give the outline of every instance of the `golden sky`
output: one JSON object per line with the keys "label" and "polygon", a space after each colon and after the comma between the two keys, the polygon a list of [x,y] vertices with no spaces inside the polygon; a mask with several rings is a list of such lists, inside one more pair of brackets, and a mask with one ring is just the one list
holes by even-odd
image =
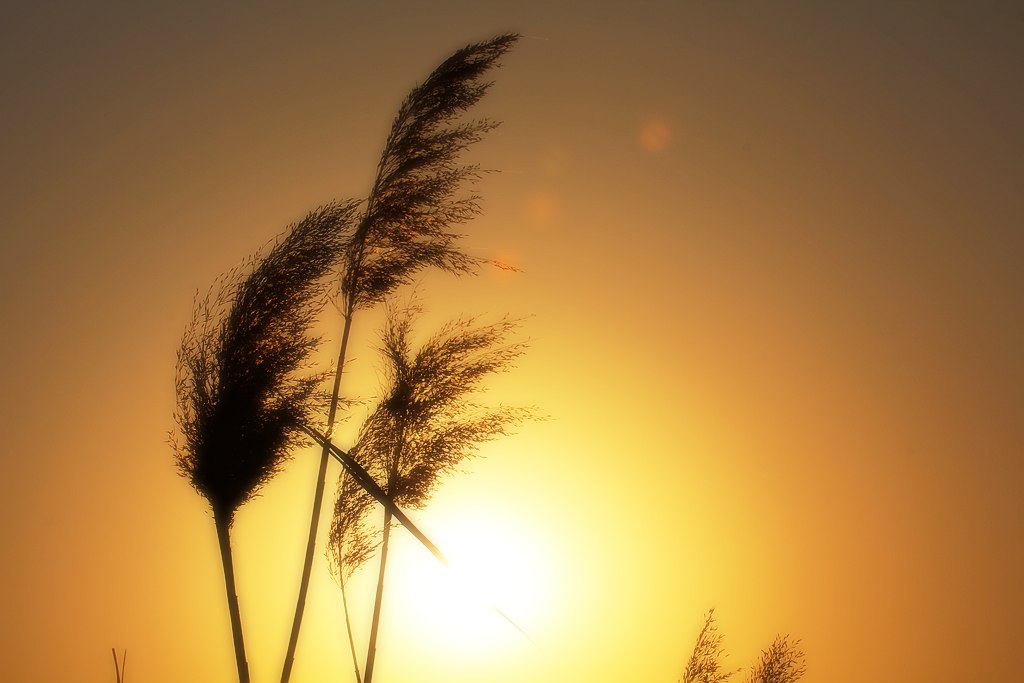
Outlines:
{"label": "golden sky", "polygon": [[[487,400],[534,405],[550,417],[489,446],[416,517],[461,570],[449,576],[405,534],[397,531],[378,655],[377,681],[676,682],[706,611],[714,606],[732,667],[748,666],[778,632],[802,638],[811,681],[901,683],[1018,678],[1024,604],[1024,281],[1024,87],[1024,11],[1018,2],[637,2],[127,3],[106,0],[7,6],[0,27],[0,215],[2,520],[2,679],[24,681],[111,682],[110,646],[128,649],[127,679],[141,683],[232,680],[234,665],[215,534],[206,505],[176,473],[165,435],[172,425],[174,354],[196,292],[318,203],[366,195],[391,118],[406,92],[454,48],[509,30],[523,34],[476,113],[505,121],[472,155],[493,173],[481,185],[484,214],[465,229],[467,250],[513,263],[522,273],[489,272],[471,281],[430,274],[419,285],[434,324],[462,313],[529,316],[523,332],[532,345],[516,370],[493,381]],[[277,681],[299,574],[317,453],[309,448],[240,513],[233,532],[242,611],[253,681]],[[336,589],[319,552],[293,680],[299,683],[352,679]],[[377,387],[373,349],[379,315],[356,319],[351,390],[369,398]],[[375,567],[371,563],[354,580],[357,640],[365,642]],[[476,582],[531,633],[532,644],[461,589]]]}

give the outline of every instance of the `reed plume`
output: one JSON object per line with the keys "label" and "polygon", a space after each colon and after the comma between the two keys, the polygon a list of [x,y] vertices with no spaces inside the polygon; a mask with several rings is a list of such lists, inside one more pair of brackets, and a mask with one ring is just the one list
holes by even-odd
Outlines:
{"label": "reed plume", "polygon": [[698,635],[693,651],[679,683],[724,683],[737,671],[723,671],[720,661],[721,657],[725,654],[721,644],[723,636],[719,633],[714,618],[714,609],[710,609],[705,618],[705,622]]}
{"label": "reed plume", "polygon": [[790,641],[789,637],[779,635],[767,649],[763,651],[760,659],[748,674],[747,683],[794,683],[804,676],[806,670],[805,655],[798,647],[800,640]]}
{"label": "reed plume", "polygon": [[[335,423],[342,376],[354,312],[374,306],[425,268],[436,267],[455,274],[469,273],[486,260],[463,253],[457,245],[460,235],[452,229],[480,213],[478,195],[459,193],[481,176],[479,166],[460,163],[459,156],[498,124],[487,119],[459,122],[462,115],[484,96],[491,85],[482,78],[512,46],[519,36],[509,33],[459,49],[436,68],[423,83],[412,90],[399,109],[384,146],[370,194],[344,259],[340,280],[340,305],[343,328],[325,434],[329,440]],[[330,454],[325,444],[316,480],[307,544],[291,632],[282,671],[281,683],[290,680],[309,583]]]}
{"label": "reed plume", "polygon": [[[505,370],[523,352],[523,345],[506,343],[507,336],[517,327],[517,321],[505,320],[489,325],[478,325],[474,319],[462,319],[448,324],[416,350],[410,338],[418,310],[415,306],[401,310],[390,306],[380,348],[386,364],[386,394],[364,422],[350,455],[360,462],[399,507],[418,509],[424,507],[437,487],[441,476],[450,472],[484,442],[505,433],[508,428],[528,416],[527,410],[507,407],[483,408],[470,399],[486,376]],[[364,683],[372,682],[392,516],[390,509],[386,509],[383,527],[376,539],[370,539],[366,518],[372,508],[367,492],[347,487],[344,478],[332,525],[330,554],[340,576],[348,576],[380,546],[380,566],[365,669]]]}
{"label": "reed plume", "polygon": [[[707,613],[704,624],[699,634],[691,656],[679,683],[724,683],[740,670],[723,671],[720,661],[725,652],[721,646],[722,636],[718,631],[714,618],[714,609]],[[750,670],[745,678],[746,683],[794,683],[804,675],[806,668],[803,652],[797,648],[800,641],[790,641],[788,636],[776,636],[776,638],[768,649],[763,651],[759,660]]]}
{"label": "reed plume", "polygon": [[346,253],[357,203],[331,204],[312,212],[292,227],[265,255],[257,255],[220,279],[219,286],[197,302],[178,351],[176,381],[177,407],[175,415],[177,431],[171,438],[178,469],[211,507],[221,550],[239,679],[243,683],[249,680],[230,549],[230,531],[236,511],[254,496],[280,470],[292,449],[304,439],[299,426],[316,420],[326,401],[318,389],[324,376],[303,374],[318,340],[309,333],[325,298],[324,280]]}
{"label": "reed plume", "polygon": [[479,166],[460,164],[459,155],[499,124],[486,118],[458,124],[457,119],[482,98],[492,83],[480,81],[519,37],[512,33],[459,49],[434,70],[424,82],[412,90],[399,109],[383,151],[363,218],[352,243],[341,287],[348,308],[358,309],[378,303],[421,269],[434,266],[453,273],[468,273],[484,260],[464,254],[456,244],[461,235],[450,229],[481,213],[477,194],[458,196],[459,190],[480,178]]}

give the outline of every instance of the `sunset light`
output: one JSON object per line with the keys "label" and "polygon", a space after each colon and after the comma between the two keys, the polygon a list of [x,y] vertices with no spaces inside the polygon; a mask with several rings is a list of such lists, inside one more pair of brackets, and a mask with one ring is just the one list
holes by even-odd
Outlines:
{"label": "sunset light", "polygon": [[418,620],[435,646],[455,653],[471,651],[479,658],[503,650],[517,651],[532,638],[531,633],[546,628],[552,594],[562,579],[535,543],[531,543],[526,530],[478,521],[463,513],[436,520],[433,525],[444,530],[434,534],[451,562],[451,568],[442,567],[434,558],[414,547],[404,554],[403,562],[395,573],[393,600],[406,620]]}
{"label": "sunset light", "polygon": [[53,683],[1009,683],[1020,681],[1024,580],[1024,11],[1018,2],[762,2],[755,0],[436,2],[54,2],[9,4],[0,23],[4,97],[0,113],[0,271],[2,628],[0,682]]}

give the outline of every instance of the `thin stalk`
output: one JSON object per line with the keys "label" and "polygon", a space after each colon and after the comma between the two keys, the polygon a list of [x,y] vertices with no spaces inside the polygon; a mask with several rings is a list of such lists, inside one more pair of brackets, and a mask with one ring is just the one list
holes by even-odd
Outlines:
{"label": "thin stalk", "polygon": [[[335,422],[340,393],[341,380],[346,357],[351,326],[356,303],[356,290],[359,273],[365,251],[365,236],[359,243],[354,267],[349,271],[353,279],[345,311],[343,332],[334,379],[326,431],[316,483],[306,550],[295,612],[281,677],[281,683],[288,683],[292,669],[307,596],[326,481],[327,465],[330,459],[330,440]],[[365,231],[365,223],[374,205],[375,197],[371,193],[363,221],[357,230],[357,234]],[[381,170],[379,165],[374,187],[380,182]]]}
{"label": "thin stalk", "polygon": [[222,514],[214,512],[214,519],[217,532],[225,578],[225,584],[233,636],[239,683],[249,683],[249,672],[245,653],[238,600],[235,585],[229,533],[229,523]]}
{"label": "thin stalk", "polygon": [[[323,446],[317,477],[306,550],[295,613],[282,671],[281,682],[287,683],[290,678],[310,580],[317,534],[325,488],[327,466],[331,457],[329,443]],[[344,316],[345,321],[336,369],[325,437],[330,438],[335,423],[342,375],[345,362],[354,306],[350,303]]]}
{"label": "thin stalk", "polygon": [[348,608],[345,586],[345,582],[343,577],[339,577],[345,621],[350,649],[357,683],[362,683],[362,680],[356,652],[350,616]]}
{"label": "thin stalk", "polygon": [[391,510],[385,510],[383,538],[378,579],[366,662],[364,683],[371,683],[374,668],[376,649],[376,642],[378,631],[388,550],[390,526],[392,519]]}
{"label": "thin stalk", "polygon": [[[369,639],[367,659],[365,666],[365,683],[371,683],[376,652],[376,643],[378,632],[385,574],[392,517],[392,511],[386,507],[384,521],[381,558]],[[402,455],[406,428],[405,419],[399,419],[399,427],[392,461],[387,482],[388,492],[393,491],[399,468]]]}

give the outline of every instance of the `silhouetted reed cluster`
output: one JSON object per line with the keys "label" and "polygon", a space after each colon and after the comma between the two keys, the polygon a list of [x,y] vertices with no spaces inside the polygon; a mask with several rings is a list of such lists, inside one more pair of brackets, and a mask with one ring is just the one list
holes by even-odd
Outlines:
{"label": "silhouetted reed cluster", "polygon": [[309,333],[325,300],[325,276],[333,270],[348,246],[356,203],[323,206],[297,223],[265,254],[256,256],[223,277],[218,286],[196,302],[191,324],[187,327],[178,352],[176,380],[177,405],[175,419],[179,430],[171,438],[179,470],[211,507],[220,548],[239,678],[242,683],[249,681],[230,544],[230,531],[237,509],[253,497],[278,471],[302,438],[302,426],[316,419],[325,401],[317,390],[324,376],[309,369],[309,360],[319,341]]}
{"label": "silhouetted reed cluster", "polygon": [[[370,193],[339,274],[343,328],[326,428],[328,436],[333,432],[354,312],[381,303],[400,286],[407,283],[424,268],[433,267],[455,274],[469,273],[486,260],[466,254],[457,245],[460,235],[452,229],[480,212],[477,195],[465,192],[479,177],[479,167],[460,163],[459,156],[497,124],[486,119],[461,123],[460,119],[491,87],[482,78],[519,38],[511,33],[459,49],[432,72],[424,82],[412,90],[399,109],[384,147]],[[281,677],[282,683],[290,679],[308,589],[325,486],[329,449],[323,446],[315,487],[305,556],[294,616]]]}
{"label": "silhouetted reed cluster", "polygon": [[[479,199],[470,189],[480,177],[480,167],[459,161],[462,154],[498,124],[486,119],[463,122],[460,117],[484,96],[491,84],[482,79],[518,39],[510,33],[457,50],[408,95],[392,123],[367,200],[327,204],[293,225],[271,246],[226,275],[204,297],[197,297],[192,319],[183,336],[177,359],[175,430],[171,438],[178,470],[209,504],[218,536],[239,681],[248,683],[249,677],[229,535],[238,509],[258,494],[308,438],[322,447],[295,613],[282,668],[281,683],[290,679],[307,594],[330,456],[345,466],[339,481],[327,551],[330,568],[339,581],[356,681],[372,682],[392,519],[400,521],[441,560],[444,556],[403,511],[424,508],[441,481],[484,443],[531,416],[529,410],[504,406],[487,407],[477,402],[484,379],[508,369],[523,352],[523,345],[509,340],[519,324],[510,318],[483,325],[473,318],[458,318],[418,345],[414,328],[421,307],[393,304],[393,294],[424,270],[434,268],[458,275],[474,272],[486,259],[463,252],[456,228],[480,212]],[[379,349],[384,360],[384,393],[369,412],[348,454],[331,442],[339,406],[345,405],[341,385],[355,312],[386,303],[388,309]],[[348,578],[377,553],[380,560],[363,677],[360,669],[345,591]],[[710,611],[681,680],[685,683],[722,683],[735,673],[721,670],[721,640]],[[311,359],[320,341],[311,331],[331,294],[340,293],[341,339],[330,392],[322,388],[330,373],[314,368]],[[778,638],[751,671],[749,683],[791,683],[804,674],[803,654],[785,638]],[[383,508],[382,522],[373,516]]]}
{"label": "silhouetted reed cluster", "polygon": [[[488,120],[461,122],[459,118],[489,90],[482,77],[518,38],[509,33],[456,51],[405,99],[390,130],[367,201],[330,204],[309,214],[266,251],[225,275],[197,305],[178,352],[176,430],[171,438],[179,470],[211,507],[220,546],[239,680],[249,681],[230,543],[230,530],[237,510],[261,491],[308,436],[323,445],[298,599],[282,673],[283,683],[290,677],[309,581],[329,453],[336,448],[329,442],[342,400],[340,388],[354,312],[380,304],[427,267],[464,275],[487,260],[462,252],[454,228],[479,213],[478,195],[466,191],[481,176],[479,167],[459,162],[460,154],[497,125]],[[470,320],[452,323],[415,353],[409,345],[413,315],[392,309],[382,349],[389,368],[390,389],[362,428],[351,455],[335,452],[358,477],[342,477],[331,535],[331,554],[341,582],[381,546],[382,554],[366,679],[370,682],[391,517],[413,526],[398,504],[422,508],[441,477],[485,440],[501,434],[524,413],[510,408],[482,409],[467,399],[485,375],[505,369],[522,348],[504,341],[515,325],[508,321],[475,328]],[[327,298],[330,274],[341,296],[342,335],[332,392],[320,390],[327,375],[314,369],[309,361],[320,340],[310,332]],[[386,509],[383,536],[373,538],[367,518],[379,503]],[[413,532],[439,554],[422,532]]]}
{"label": "silhouetted reed cluster", "polygon": [[[726,655],[722,645],[722,636],[718,631],[713,608],[707,614],[679,683],[724,683],[741,670],[725,670],[720,660]],[[788,636],[779,635],[773,642],[768,649],[763,651],[758,661],[750,670],[745,679],[746,683],[796,683],[806,672],[805,655],[798,647],[799,641],[791,641]]]}

